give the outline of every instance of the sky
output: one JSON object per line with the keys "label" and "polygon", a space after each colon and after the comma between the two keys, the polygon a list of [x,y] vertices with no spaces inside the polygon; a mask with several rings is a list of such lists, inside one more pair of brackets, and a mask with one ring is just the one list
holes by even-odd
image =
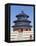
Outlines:
{"label": "sky", "polygon": [[33,26],[33,7],[31,6],[21,6],[11,5],[10,10],[11,8],[10,12],[10,16],[11,14],[10,19],[11,23],[10,24],[11,26],[14,25],[13,20],[14,22],[17,18],[16,17],[17,14],[21,13],[21,11],[25,11],[23,12],[29,16],[29,18],[28,18],[31,22],[32,28]]}

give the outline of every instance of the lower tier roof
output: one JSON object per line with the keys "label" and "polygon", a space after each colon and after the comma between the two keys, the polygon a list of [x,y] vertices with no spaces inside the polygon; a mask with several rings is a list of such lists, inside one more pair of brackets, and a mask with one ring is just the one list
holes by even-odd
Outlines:
{"label": "lower tier roof", "polygon": [[17,25],[19,26],[15,25],[11,27],[33,27],[30,25],[19,25],[21,26]]}

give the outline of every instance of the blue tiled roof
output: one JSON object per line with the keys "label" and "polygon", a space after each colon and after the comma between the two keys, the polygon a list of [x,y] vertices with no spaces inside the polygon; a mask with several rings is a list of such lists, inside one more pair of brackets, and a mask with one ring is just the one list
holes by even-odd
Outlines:
{"label": "blue tiled roof", "polygon": [[[11,27],[20,27],[20,28],[23,27],[24,28],[24,27],[32,27],[30,24],[29,25],[26,25],[26,24],[25,25],[23,24],[23,25],[18,25],[16,23],[19,23],[20,22],[20,24],[21,24],[22,21],[24,23],[25,22],[25,23],[31,23],[31,21],[27,20],[28,17],[30,17],[22,11],[23,12],[15,16],[18,18],[19,17],[20,18],[14,21],[15,24],[17,25],[15,25]],[[26,17],[24,18],[24,17]],[[23,19],[22,19],[23,18]],[[26,19],[25,19],[26,18]]]}
{"label": "blue tiled roof", "polygon": [[23,14],[19,14],[15,16],[18,17],[27,17],[28,18],[30,16]]}
{"label": "blue tiled roof", "polygon": [[28,18],[29,16],[22,11],[20,11],[22,12],[15,16],[18,17],[23,17],[21,16],[26,17]]}
{"label": "blue tiled roof", "polygon": [[19,22],[27,22],[31,23],[31,21],[27,20],[18,20],[14,21],[14,23]]}
{"label": "blue tiled roof", "polygon": [[19,26],[15,25],[11,27],[33,27],[30,25],[19,25],[21,26],[17,25]]}

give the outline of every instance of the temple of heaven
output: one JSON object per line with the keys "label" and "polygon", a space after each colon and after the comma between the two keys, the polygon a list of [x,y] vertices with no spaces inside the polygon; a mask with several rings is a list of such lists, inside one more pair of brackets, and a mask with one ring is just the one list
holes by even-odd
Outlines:
{"label": "temple of heaven", "polygon": [[31,31],[32,26],[30,25],[31,21],[27,19],[30,17],[22,11],[20,11],[22,12],[17,15],[16,16],[17,20],[14,21],[15,25],[11,26],[13,27],[13,31],[23,32],[24,31]]}

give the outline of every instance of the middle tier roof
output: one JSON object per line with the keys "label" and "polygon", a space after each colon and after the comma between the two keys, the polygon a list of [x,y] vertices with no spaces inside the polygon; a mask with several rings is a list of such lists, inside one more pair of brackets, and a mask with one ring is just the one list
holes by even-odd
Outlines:
{"label": "middle tier roof", "polygon": [[21,22],[27,22],[31,23],[31,21],[27,20],[17,20],[13,21],[14,23]]}

